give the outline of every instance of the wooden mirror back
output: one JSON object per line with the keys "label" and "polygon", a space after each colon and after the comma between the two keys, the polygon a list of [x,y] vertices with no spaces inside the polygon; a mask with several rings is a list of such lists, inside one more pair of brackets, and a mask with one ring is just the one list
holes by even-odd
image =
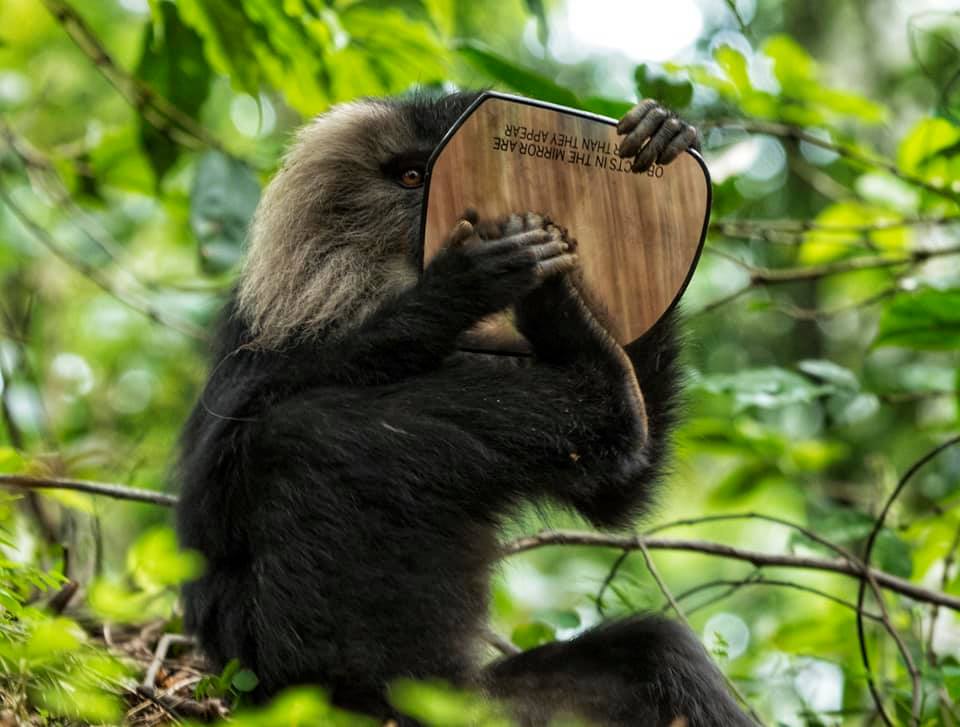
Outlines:
{"label": "wooden mirror back", "polygon": [[[577,240],[581,266],[579,282],[619,343],[626,344],[638,338],[676,303],[690,279],[701,250],[709,216],[710,184],[706,165],[696,152],[685,152],[672,163],[637,174],[630,172],[630,161],[615,154],[619,140],[613,119],[489,91],[477,100],[442,141],[428,163],[422,233],[424,267],[442,248],[451,230],[467,209],[474,209],[485,219],[529,211],[546,214]],[[520,354],[530,349],[505,314],[484,321],[460,342],[465,349]]]}

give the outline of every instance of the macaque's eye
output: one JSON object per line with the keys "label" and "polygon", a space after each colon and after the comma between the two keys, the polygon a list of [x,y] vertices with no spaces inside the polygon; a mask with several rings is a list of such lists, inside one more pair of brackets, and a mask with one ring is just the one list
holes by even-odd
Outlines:
{"label": "macaque's eye", "polygon": [[402,171],[399,177],[400,182],[404,187],[411,188],[421,187],[424,182],[424,176],[423,169],[412,167]]}
{"label": "macaque's eye", "polygon": [[395,155],[382,163],[381,168],[384,175],[387,179],[397,183],[408,189],[415,189],[423,186],[425,180],[426,168],[432,149],[427,147],[420,149],[412,149]]}

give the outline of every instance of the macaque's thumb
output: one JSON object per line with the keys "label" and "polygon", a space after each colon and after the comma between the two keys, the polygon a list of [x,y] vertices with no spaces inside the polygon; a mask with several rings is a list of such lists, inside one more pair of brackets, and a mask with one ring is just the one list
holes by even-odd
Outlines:
{"label": "macaque's thumb", "polygon": [[466,219],[460,219],[457,223],[450,237],[449,244],[450,247],[458,247],[464,244],[468,239],[474,235],[474,228],[472,223]]}

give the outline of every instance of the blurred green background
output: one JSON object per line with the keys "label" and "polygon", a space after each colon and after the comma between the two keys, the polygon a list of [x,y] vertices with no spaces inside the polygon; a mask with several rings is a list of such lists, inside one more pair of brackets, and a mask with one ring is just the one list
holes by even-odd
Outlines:
{"label": "blurred green background", "polygon": [[[725,514],[762,513],[806,527],[809,533],[756,516],[677,525],[648,550],[664,587],[651,574],[643,554],[604,547],[544,547],[506,559],[495,586],[492,626],[522,647],[572,635],[606,615],[669,607],[667,591],[763,722],[782,725],[959,724],[960,629],[955,610],[933,606],[939,593],[960,604],[954,553],[960,540],[960,447],[946,449],[916,471],[881,523],[881,508],[909,467],[958,431],[960,317],[960,3],[947,0],[504,0],[499,2],[295,0],[0,0],[0,473],[83,479],[169,492],[174,440],[205,376],[204,339],[242,254],[246,223],[294,128],[336,102],[421,88],[495,87],[616,117],[638,98],[656,96],[701,128],[714,184],[713,220],[702,260],[682,305],[688,316],[689,397],[667,493],[640,531],[680,520]],[[131,690],[150,658],[107,646],[113,633],[177,632],[175,585],[201,567],[189,554],[177,554],[166,507],[61,491],[30,495],[10,491],[0,499],[0,724],[115,723],[143,718]],[[861,557],[869,539],[873,566],[926,589],[934,598],[885,589],[886,628],[867,618],[866,648],[883,715],[869,691],[855,623],[858,579],[818,569],[780,568],[677,548],[678,539],[821,561],[838,556],[810,533]],[[398,699],[436,725],[483,722],[455,696],[409,684]],[[239,724],[333,724],[321,697],[301,692]],[[181,686],[181,691],[236,702],[256,677],[235,671]],[[506,537],[543,529],[544,513],[531,512]],[[587,529],[566,515],[551,514],[549,526]],[[875,615],[880,606],[868,587],[865,605]]]}

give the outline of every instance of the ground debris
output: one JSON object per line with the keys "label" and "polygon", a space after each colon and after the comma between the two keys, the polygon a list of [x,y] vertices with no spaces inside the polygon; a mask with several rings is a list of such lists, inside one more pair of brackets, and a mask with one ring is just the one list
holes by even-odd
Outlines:
{"label": "ground debris", "polygon": [[124,694],[128,707],[123,724],[129,727],[155,727],[162,725],[175,724],[184,719],[212,721],[229,715],[229,709],[224,699],[214,698],[196,699],[195,688],[205,678],[212,675],[204,658],[189,638],[170,634],[166,621],[156,621],[140,627],[104,624],[93,636],[118,657],[133,665],[139,684],[128,688]]}

